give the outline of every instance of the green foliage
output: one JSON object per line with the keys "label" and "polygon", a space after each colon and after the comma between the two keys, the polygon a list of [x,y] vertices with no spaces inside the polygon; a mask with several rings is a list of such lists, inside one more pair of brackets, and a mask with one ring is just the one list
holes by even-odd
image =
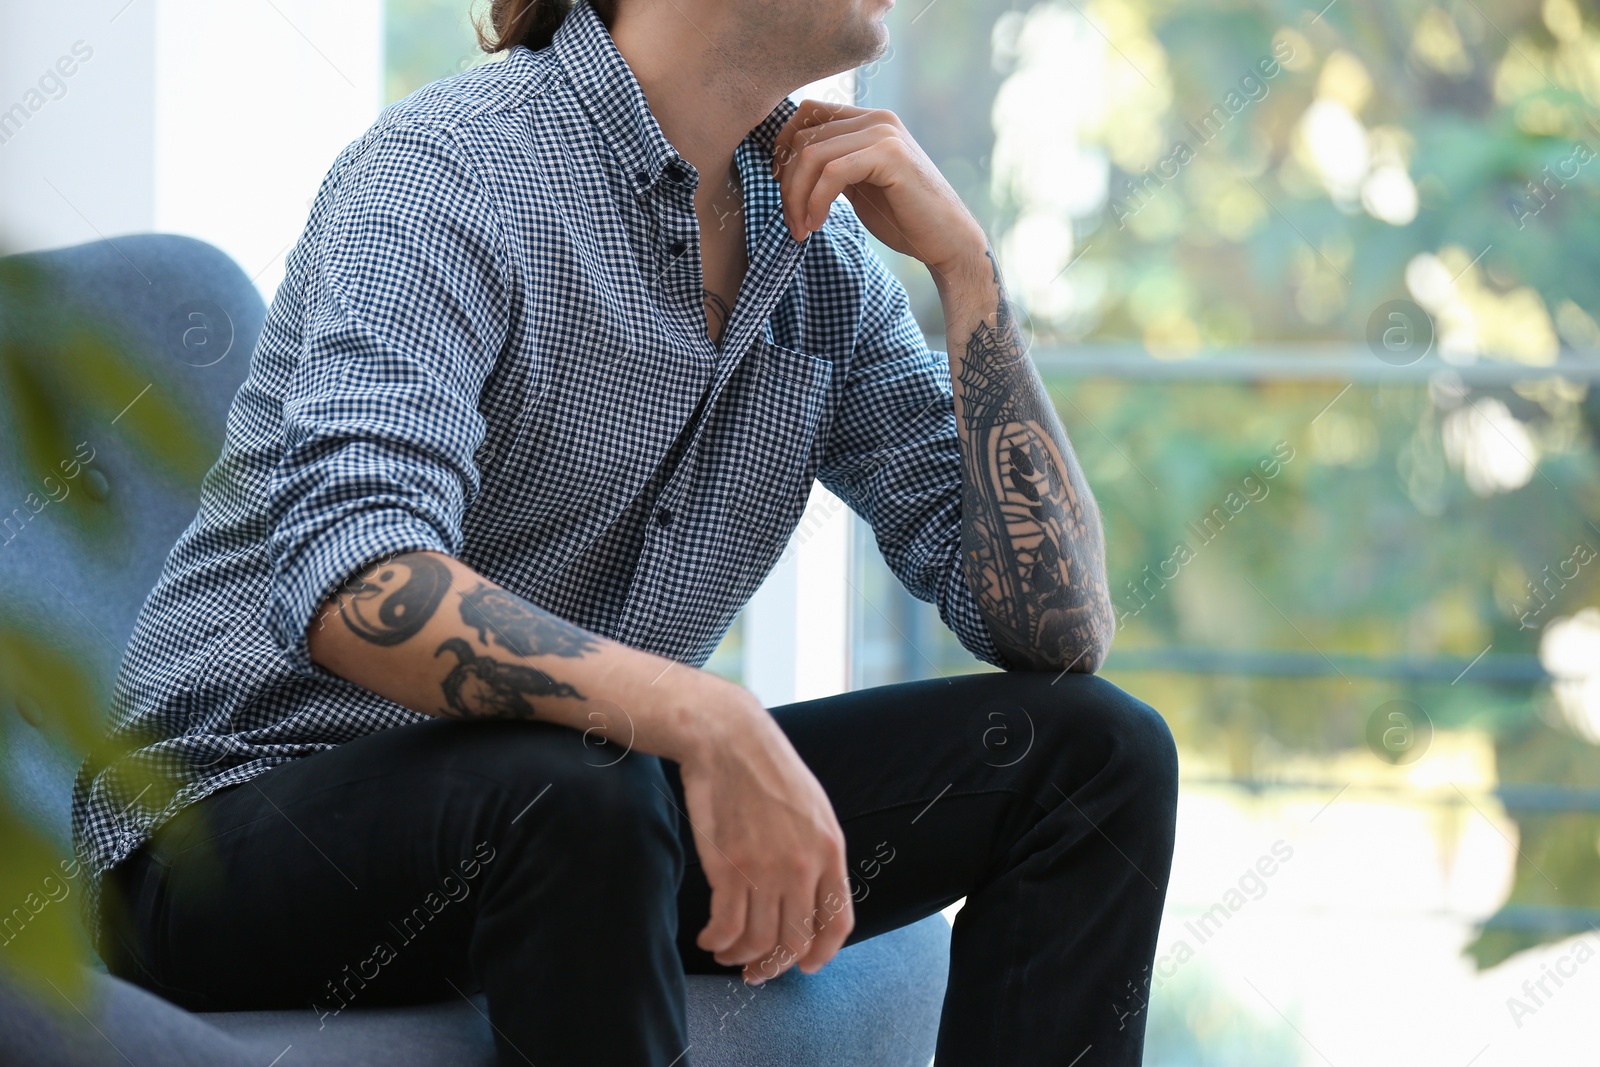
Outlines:
{"label": "green foliage", "polygon": [[[1087,259],[1114,265],[1115,281],[1097,311],[1092,337],[1150,337],[1152,318],[1134,299],[1142,283],[1175,267],[1196,345],[1256,340],[1361,339],[1371,310],[1387,296],[1405,294],[1403,271],[1412,257],[1453,245],[1488,256],[1480,265],[1495,292],[1530,286],[1552,311],[1567,299],[1588,310],[1600,306],[1599,167],[1572,158],[1576,145],[1600,152],[1594,86],[1585,69],[1600,52],[1600,39],[1592,25],[1565,41],[1551,35],[1539,0],[1480,5],[1342,0],[1313,22],[1303,10],[1264,0],[1228,5],[1191,2],[1148,5],[1110,1],[1096,7],[1130,57],[1146,34],[1160,48],[1162,67],[1129,57],[1171,93],[1166,108],[1137,115],[1162,131],[1156,152],[1119,142],[1115,134],[1128,109],[1112,107],[1104,141],[1113,159],[1106,214],[1077,220],[1081,237],[1094,246]],[[1308,159],[1309,109],[1320,101],[1334,104],[1360,124],[1376,157],[1388,147],[1420,198],[1414,219],[1383,221],[1357,195],[1337,196]],[[1264,95],[1230,116],[1222,135],[1203,142],[1189,125],[1219,105],[1262,60],[1291,52],[1294,58],[1272,78],[1259,78]],[[1189,143],[1195,158],[1171,177],[1156,164],[1179,142]],[[1243,338],[1218,324],[1248,322]],[[1138,208],[1124,219],[1117,206]]]}
{"label": "green foliage", "polygon": [[[1540,930],[1505,925],[1498,921],[1526,906],[1545,907],[1568,905],[1583,908],[1600,907],[1600,856],[1595,845],[1600,833],[1600,812],[1513,811],[1519,830],[1519,860],[1508,901],[1465,950],[1479,968],[1492,967],[1520,951],[1565,936],[1567,930]],[[1581,789],[1600,790],[1600,761],[1595,760],[1594,747],[1552,728],[1533,716],[1511,728],[1502,730],[1497,745],[1500,773],[1508,782],[1559,783]]]}
{"label": "green foliage", "polygon": [[[83,320],[57,300],[49,281],[29,260],[12,258],[0,261],[0,409],[8,444],[15,447],[22,471],[32,471],[41,479],[55,474],[62,459],[75,453],[73,428],[92,419],[98,424],[111,424],[157,466],[182,484],[198,484],[214,458],[188,427],[189,421],[181,406],[162,390],[152,389],[150,378],[119,352],[118,341],[93,322]],[[108,528],[106,509],[88,506],[85,494],[68,494],[60,503],[76,523],[102,533]]]}
{"label": "green foliage", "polygon": [[[176,479],[198,485],[212,457],[179,406],[150,384],[119,338],[81,317],[28,260],[0,259],[0,448],[17,456],[24,482],[47,482],[63,458],[74,455],[75,426],[110,423],[143,458]],[[0,923],[6,923],[0,964],[25,982],[43,988],[52,982],[70,997],[82,982],[82,968],[89,958],[76,902],[54,896],[78,868],[0,793]],[[118,746],[105,740],[99,694],[81,659],[34,636],[36,630],[0,590],[0,709],[14,708],[52,744],[80,759],[113,760]],[[68,525],[88,535],[81,550],[92,553],[120,528],[125,517],[120,500],[89,504],[84,493],[72,493],[53,505]],[[124,781],[118,784],[132,794],[152,783]]]}
{"label": "green foliage", "polygon": [[[75,900],[61,901],[52,896],[64,882],[63,860],[52,845],[10,807],[0,803],[0,845],[7,859],[0,867],[0,900],[7,902],[0,921],[6,924],[0,967],[43,993],[52,983],[71,998],[85,986],[84,966],[89,956]],[[55,1003],[54,998],[40,1002]]]}

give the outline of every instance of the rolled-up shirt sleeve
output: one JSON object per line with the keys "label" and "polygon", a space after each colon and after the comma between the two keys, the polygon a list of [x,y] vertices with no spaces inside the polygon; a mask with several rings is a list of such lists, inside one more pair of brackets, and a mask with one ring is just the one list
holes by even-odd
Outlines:
{"label": "rolled-up shirt sleeve", "polygon": [[851,254],[864,281],[861,326],[817,478],[869,523],[885,563],[913,596],[936,605],[943,622],[975,657],[994,666],[1006,666],[974,599],[961,559],[962,465],[947,354],[930,349],[913,314],[905,288],[867,243],[866,230],[846,201],[840,200],[831,209],[840,227],[851,239]]}
{"label": "rolled-up shirt sleeve", "polygon": [[370,563],[413,549],[460,553],[463,515],[481,487],[475,456],[486,430],[478,398],[507,337],[510,299],[502,227],[488,191],[455,145],[430,128],[380,126],[345,154],[325,183],[306,233],[291,259],[288,284],[299,283],[293,323],[269,321],[268,328],[300,330],[299,361],[289,370],[282,402],[283,453],[268,482],[271,562],[267,627],[295,672],[315,677],[327,673],[310,661],[306,628],[331,592]]}

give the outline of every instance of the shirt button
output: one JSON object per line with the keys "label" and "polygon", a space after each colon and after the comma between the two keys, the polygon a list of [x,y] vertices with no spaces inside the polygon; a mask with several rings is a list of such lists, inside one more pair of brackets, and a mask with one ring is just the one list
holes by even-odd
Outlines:
{"label": "shirt button", "polygon": [[657,524],[663,527],[667,527],[671,525],[674,516],[672,510],[665,508],[661,508],[656,515]]}
{"label": "shirt button", "polygon": [[635,176],[636,182],[640,185],[644,185],[648,183],[650,176],[648,172],[640,169]]}
{"label": "shirt button", "polygon": [[681,256],[687,249],[687,242],[683,240],[676,240],[669,246],[668,250],[674,257]]}

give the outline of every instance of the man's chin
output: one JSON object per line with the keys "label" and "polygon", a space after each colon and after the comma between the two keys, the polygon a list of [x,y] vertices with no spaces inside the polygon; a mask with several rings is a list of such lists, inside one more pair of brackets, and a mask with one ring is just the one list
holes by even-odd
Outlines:
{"label": "man's chin", "polygon": [[888,52],[890,40],[888,28],[883,21],[883,15],[887,10],[886,6],[882,11],[870,14],[860,26],[859,32],[853,35],[851,43],[857,47],[851,48],[847,66],[842,69],[849,70],[872,63],[881,58]]}
{"label": "man's chin", "polygon": [[850,35],[835,40],[829,61],[818,65],[800,84],[808,84],[854,70],[877,60],[889,51],[889,33],[879,14],[865,15],[862,21],[854,24]]}

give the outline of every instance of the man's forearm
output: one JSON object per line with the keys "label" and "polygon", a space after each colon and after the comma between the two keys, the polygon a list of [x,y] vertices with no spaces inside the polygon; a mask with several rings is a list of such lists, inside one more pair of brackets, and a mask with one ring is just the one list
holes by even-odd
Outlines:
{"label": "man's forearm", "polygon": [[998,648],[1012,667],[1095,672],[1104,660],[1115,626],[1106,580],[1103,534],[1099,512],[1064,430],[1026,348],[1006,298],[998,266],[991,248],[975,249],[965,261],[933,271],[943,304],[963,465],[962,548],[965,573]]}
{"label": "man's forearm", "polygon": [[690,722],[693,711],[714,701],[697,701],[697,690],[732,685],[701,671],[590,633],[487,581],[463,563],[437,552],[410,552],[382,561],[344,583],[308,626],[308,645],[314,663],[420,713],[450,717],[539,719],[585,731],[595,744],[615,745],[617,754],[632,748],[681,761],[691,748],[705,740],[705,724]]}
{"label": "man's forearm", "polygon": [[449,717],[537,719],[582,730],[585,743],[606,748],[581,758],[598,766],[614,765],[634,749],[678,762],[684,812],[711,895],[710,918],[695,943],[724,965],[744,964],[747,979],[770,978],[797,963],[813,972],[836,954],[854,925],[844,836],[828,797],[778,724],[750,691],[707,672],[597,636],[485,580],[466,565],[440,552],[410,552],[380,562],[344,583],[307,627],[314,663],[418,712]]}

